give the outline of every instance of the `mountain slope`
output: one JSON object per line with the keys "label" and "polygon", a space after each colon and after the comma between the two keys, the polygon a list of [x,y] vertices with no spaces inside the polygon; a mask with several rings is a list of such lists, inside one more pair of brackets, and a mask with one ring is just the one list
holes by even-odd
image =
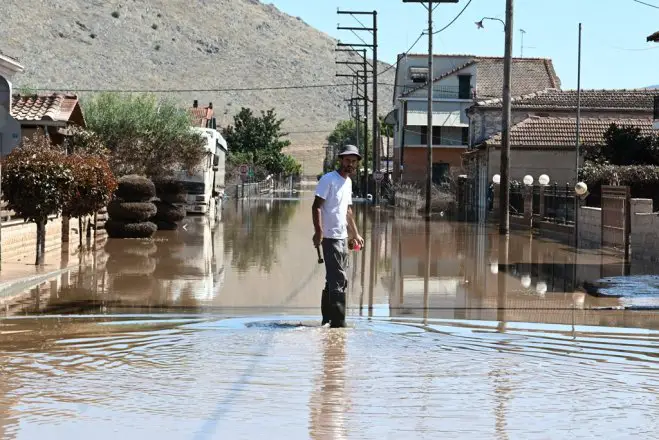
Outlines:
{"label": "mountain slope", "polygon": [[[26,72],[15,77],[15,85],[41,89],[75,91],[84,99],[88,94],[87,89],[143,90],[148,89],[168,90],[165,95],[189,107],[195,98],[202,105],[213,102],[220,125],[228,124],[243,105],[256,111],[274,108],[279,116],[286,119],[285,129],[291,132],[292,152],[304,161],[305,172],[312,173],[320,168],[324,139],[337,121],[349,118],[345,98],[350,97],[352,87],[327,87],[278,90],[263,90],[207,92],[203,91],[174,92],[170,90],[227,89],[297,85],[346,83],[349,79],[335,77],[336,41],[301,21],[257,0],[141,0],[112,1],[92,0],[4,0],[0,20],[0,51],[17,58],[26,66]],[[380,113],[389,110],[392,87],[380,86]],[[394,68],[378,80],[382,83],[393,84]]]}

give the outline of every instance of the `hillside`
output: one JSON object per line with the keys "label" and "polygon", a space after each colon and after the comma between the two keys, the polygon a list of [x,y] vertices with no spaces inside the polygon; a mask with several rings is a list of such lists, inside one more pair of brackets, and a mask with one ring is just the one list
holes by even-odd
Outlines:
{"label": "hillside", "polygon": [[[242,105],[258,111],[274,107],[279,116],[286,119],[285,129],[291,133],[291,152],[304,162],[305,173],[316,173],[321,165],[325,137],[338,121],[349,117],[344,99],[350,97],[350,87],[333,87],[254,91],[191,91],[202,89],[227,89],[297,85],[345,83],[348,79],[335,77],[336,41],[303,22],[257,0],[56,0],[4,0],[0,20],[0,51],[19,59],[27,71],[15,78],[15,86],[78,92],[84,101],[90,90],[106,89],[133,90],[155,89],[170,91],[163,94],[189,107],[195,98],[202,106],[212,101],[220,124],[229,124]],[[392,87],[380,86],[380,113],[389,110]],[[394,69],[390,69],[378,82],[393,84]],[[345,41],[355,40],[351,35],[346,35]]]}

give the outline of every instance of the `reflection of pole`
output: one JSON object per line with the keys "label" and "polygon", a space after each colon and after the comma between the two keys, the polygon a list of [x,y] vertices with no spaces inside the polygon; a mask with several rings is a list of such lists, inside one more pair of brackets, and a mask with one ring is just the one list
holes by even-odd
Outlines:
{"label": "reflection of pole", "polygon": [[399,307],[402,309],[404,302],[404,277],[402,259],[403,261],[402,240],[402,228],[400,224],[397,226],[398,232],[397,236],[398,244],[398,264],[399,298]]}
{"label": "reflection of pole", "polygon": [[[362,316],[363,301],[364,293],[365,277],[366,253],[362,248],[361,252],[362,256],[361,265],[361,284],[360,307],[360,316]],[[366,233],[366,218],[365,205],[362,205],[361,215],[362,219],[362,226],[361,230],[362,230],[365,236]]]}
{"label": "reflection of pole", "polygon": [[376,251],[375,249],[376,245],[375,230],[375,223],[373,220],[371,225],[370,244],[370,250],[369,273],[369,317],[372,317],[373,313],[373,292],[374,288],[375,268]]}
{"label": "reflection of pole", "polygon": [[425,225],[425,247],[426,245],[425,254],[425,263],[424,286],[424,324],[427,324],[429,307],[429,289],[430,267],[431,254],[430,237],[430,222],[426,220]]}
{"label": "reflection of pole", "polygon": [[499,327],[500,331],[505,331],[507,292],[507,273],[509,250],[509,235],[499,235],[498,267],[498,287],[497,310],[497,319],[499,322]]}

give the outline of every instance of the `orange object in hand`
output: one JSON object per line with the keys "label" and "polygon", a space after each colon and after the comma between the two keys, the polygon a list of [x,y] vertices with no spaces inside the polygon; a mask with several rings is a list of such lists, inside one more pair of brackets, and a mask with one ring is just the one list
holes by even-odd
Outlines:
{"label": "orange object in hand", "polygon": [[353,238],[348,241],[348,246],[350,250],[358,251],[362,248],[361,247],[357,241],[357,240]]}

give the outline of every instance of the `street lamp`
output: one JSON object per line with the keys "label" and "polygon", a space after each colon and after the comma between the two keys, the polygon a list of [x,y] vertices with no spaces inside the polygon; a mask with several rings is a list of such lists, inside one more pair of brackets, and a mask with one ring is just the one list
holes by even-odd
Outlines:
{"label": "street lamp", "polygon": [[533,185],[534,180],[532,176],[530,175],[525,175],[523,178],[523,182],[526,186],[530,186]]}
{"label": "street lamp", "polygon": [[578,182],[575,186],[575,192],[582,200],[586,194],[587,196],[588,191],[588,187],[586,183],[582,182]]}
{"label": "street lamp", "polygon": [[432,4],[449,3],[458,3],[459,0],[401,0],[405,3],[421,3],[428,11],[428,65],[427,82],[428,86],[427,121],[427,165],[426,188],[426,194],[425,215],[427,221],[430,217],[432,175],[432,156],[433,126],[432,122],[433,110],[433,29],[432,14],[434,9]]}
{"label": "street lamp", "polygon": [[498,21],[502,23],[504,27],[504,31],[506,29],[506,25],[504,21],[498,18],[490,17],[484,17],[479,21],[475,22],[476,25],[478,29],[483,29],[484,27],[483,21],[486,20],[494,20]]}
{"label": "street lamp", "polygon": [[501,178],[500,174],[495,174],[492,178],[493,183],[496,184],[500,184],[500,180]]}
{"label": "street lamp", "polygon": [[539,184],[543,186],[547,186],[549,184],[550,180],[549,176],[546,174],[542,174],[539,178],[538,180]]}

